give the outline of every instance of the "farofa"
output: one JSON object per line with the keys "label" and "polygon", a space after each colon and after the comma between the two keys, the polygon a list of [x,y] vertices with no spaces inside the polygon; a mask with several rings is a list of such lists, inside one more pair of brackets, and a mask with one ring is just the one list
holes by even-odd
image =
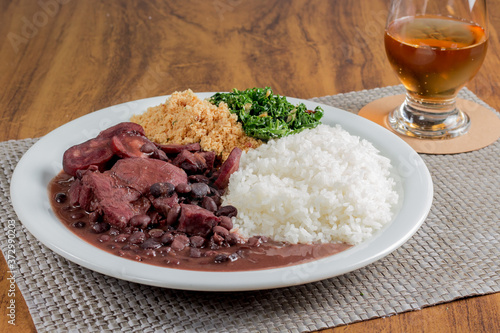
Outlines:
{"label": "farofa", "polygon": [[140,124],[144,129],[147,137],[154,142],[161,144],[186,144],[199,142],[203,150],[215,151],[224,161],[234,147],[238,147],[245,151],[251,148],[255,148],[261,145],[262,141],[250,137],[245,134],[241,124],[237,120],[237,116],[231,113],[225,103],[221,103],[218,107],[205,100],[199,98],[189,89],[182,92],[176,92],[163,104],[149,108],[144,114],[132,116],[131,121]]}

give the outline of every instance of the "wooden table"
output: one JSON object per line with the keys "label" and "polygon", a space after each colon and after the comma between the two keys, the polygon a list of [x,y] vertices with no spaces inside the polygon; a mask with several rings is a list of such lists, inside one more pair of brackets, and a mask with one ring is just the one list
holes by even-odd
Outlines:
{"label": "wooden table", "polygon": [[[1,0],[0,5],[0,106],[0,141],[42,136],[64,123],[93,111],[122,102],[165,94],[190,88],[194,91],[227,91],[234,87],[241,88],[271,86],[276,93],[301,98],[308,98],[399,84],[386,59],[383,44],[383,32],[386,16],[386,1],[342,0],[337,1],[233,0],[193,1],[117,1],[23,0],[13,1]],[[372,320],[337,328],[326,332],[431,332],[493,332],[500,327],[500,293],[470,298],[386,318]],[[490,51],[480,71],[468,87],[491,106],[500,110],[500,67],[498,34],[500,30],[500,2],[490,1]],[[6,263],[2,258],[0,265],[0,332],[36,332],[22,295],[16,291],[16,327],[7,324],[6,307],[9,301]]]}

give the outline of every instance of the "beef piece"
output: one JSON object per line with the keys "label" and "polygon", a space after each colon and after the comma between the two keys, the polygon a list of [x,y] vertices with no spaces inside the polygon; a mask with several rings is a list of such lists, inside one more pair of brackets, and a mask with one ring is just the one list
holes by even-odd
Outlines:
{"label": "beef piece", "polygon": [[207,168],[208,170],[212,170],[214,167],[215,162],[216,158],[216,153],[213,151],[203,151],[198,153],[200,155],[205,159]]}
{"label": "beef piece", "polygon": [[183,150],[187,150],[192,152],[196,152],[201,150],[201,147],[199,143],[193,143],[191,144],[187,144],[183,145],[179,144],[172,144],[160,145],[162,144],[157,145],[161,150],[168,154],[178,154],[182,152]]}
{"label": "beef piece", "polygon": [[171,246],[172,249],[176,251],[182,251],[185,247],[189,245],[190,241],[188,237],[184,235],[180,234],[174,236],[174,238],[170,246]]}
{"label": "beef piece", "polygon": [[76,179],[71,185],[68,191],[69,201],[69,203],[73,206],[75,206],[79,204],[80,190],[81,192],[82,185],[80,179]]}
{"label": "beef piece", "polygon": [[145,134],[144,130],[142,126],[138,124],[130,122],[122,122],[105,130],[101,131],[97,137],[100,138],[107,138],[111,139],[112,137],[121,133],[133,133],[145,136]]}
{"label": "beef piece", "polygon": [[95,139],[91,139],[83,143],[73,146],[66,150],[63,156],[63,170],[70,175],[75,176],[77,171],[85,169],[92,165],[97,166],[102,172],[105,168],[107,162],[111,160],[114,154],[110,146],[108,138],[96,138]]}
{"label": "beef piece", "polygon": [[142,202],[137,206],[133,202],[131,203],[124,201],[117,201],[105,199],[106,200],[101,201],[99,207],[102,212],[104,221],[112,225],[121,229],[127,227],[131,218],[135,216],[145,214],[147,210],[140,210],[139,207],[143,207]]}
{"label": "beef piece", "polygon": [[190,174],[201,173],[207,169],[207,165],[206,161],[203,156],[198,153],[193,153],[187,150],[183,150],[182,152],[178,154],[176,158],[171,163],[181,168]]}
{"label": "beef piece", "polygon": [[174,195],[168,197],[166,196],[162,196],[152,199],[152,203],[156,210],[157,210],[165,217],[167,217],[167,215],[171,207],[178,203],[178,197],[176,193],[172,194]]}
{"label": "beef piece", "polygon": [[135,211],[140,212],[147,212],[151,206],[151,202],[147,197],[141,196],[139,199],[131,203],[132,204]]}
{"label": "beef piece", "polygon": [[170,196],[174,194],[175,192],[175,187],[173,184],[166,182],[162,182],[164,183],[157,183],[153,184],[150,188],[150,192],[152,196],[156,197],[165,196]]}
{"label": "beef piece", "polygon": [[181,208],[181,211],[179,219],[179,224],[177,230],[185,233],[191,236],[196,236],[194,235],[205,237],[210,233],[213,227],[217,225],[221,220],[211,212],[207,210],[196,205],[188,204],[180,204]]}
{"label": "beef piece", "polygon": [[[165,152],[159,149],[155,147],[154,153],[150,156],[153,158],[158,159],[165,161],[170,162],[170,160]],[[142,149],[143,150],[144,146]]]}
{"label": "beef piece", "polygon": [[121,158],[125,158],[138,157],[145,158],[149,157],[154,154],[157,148],[154,143],[153,143],[145,137],[134,133],[126,132],[113,136],[111,139],[111,146],[112,150],[115,154]]}
{"label": "beef piece", "polygon": [[239,164],[240,158],[242,154],[242,150],[238,147],[234,147],[230,154],[219,170],[219,175],[214,184],[214,185],[221,190],[226,188],[229,182],[229,179],[232,173],[233,173],[239,168]]}
{"label": "beef piece", "polygon": [[149,192],[151,185],[161,182],[169,182],[175,186],[182,184],[187,183],[187,175],[183,170],[165,161],[155,159],[133,158],[128,158],[124,159],[118,160],[110,170],[115,176],[123,181],[125,185],[138,191],[143,194]]}

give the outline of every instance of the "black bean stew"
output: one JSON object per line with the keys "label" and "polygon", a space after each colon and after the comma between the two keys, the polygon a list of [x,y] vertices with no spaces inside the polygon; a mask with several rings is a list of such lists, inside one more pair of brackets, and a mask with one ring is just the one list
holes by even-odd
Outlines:
{"label": "black bean stew", "polygon": [[235,207],[221,205],[221,198],[231,175],[238,167],[241,151],[237,147],[222,165],[213,152],[203,152],[198,144],[182,145],[158,145],[148,141],[139,125],[129,123],[123,123],[102,132],[95,138],[67,150],[63,159],[64,170],[50,182],[49,190],[53,210],[62,222],[77,235],[94,246],[121,257],[155,265],[189,270],[210,271],[241,271],[280,267],[302,263],[328,256],[349,248],[348,244],[289,244],[277,242],[258,235],[244,240],[233,229],[232,217],[238,215]]}

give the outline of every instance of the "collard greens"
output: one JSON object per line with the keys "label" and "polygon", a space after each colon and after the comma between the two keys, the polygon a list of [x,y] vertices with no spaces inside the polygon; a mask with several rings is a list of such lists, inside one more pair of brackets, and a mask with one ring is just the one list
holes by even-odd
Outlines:
{"label": "collard greens", "polygon": [[316,107],[315,110],[308,110],[304,104],[294,105],[288,102],[285,97],[274,95],[270,87],[264,88],[254,88],[241,91],[234,88],[232,92],[226,93],[217,93],[210,98],[210,102],[218,106],[221,102],[225,102],[228,106],[231,112],[237,115],[239,120],[242,124],[245,133],[249,136],[263,140],[278,138],[299,132],[306,128],[313,128],[320,124],[320,120],[323,115],[323,111],[320,107]]}

